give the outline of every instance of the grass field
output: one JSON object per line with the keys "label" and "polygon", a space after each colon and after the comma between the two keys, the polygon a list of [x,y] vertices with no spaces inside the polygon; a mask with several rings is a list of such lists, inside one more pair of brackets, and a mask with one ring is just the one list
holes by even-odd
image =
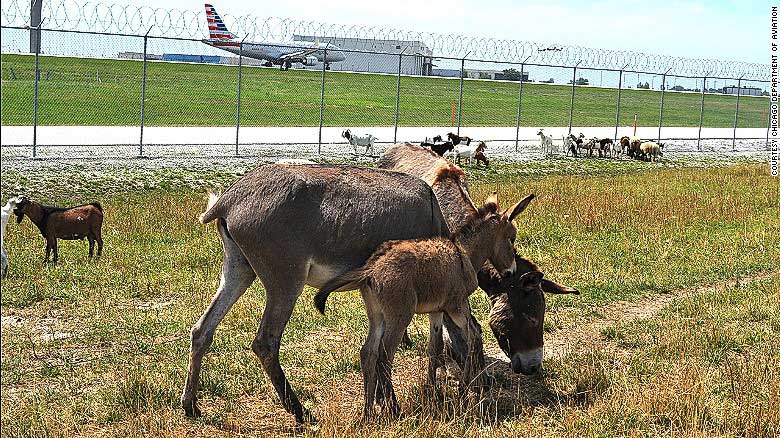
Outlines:
{"label": "grass field", "polygon": [[[39,59],[43,79],[39,88],[39,123],[45,125],[135,125],[139,124],[142,64],[134,61],[51,57],[44,56]],[[148,66],[145,123],[150,126],[229,126],[235,124],[237,67],[150,62]],[[315,71],[254,68],[243,69],[242,96],[242,124],[249,126],[319,126],[321,73]],[[324,126],[393,126],[397,77],[387,75],[328,72],[326,81]],[[459,80],[425,77],[402,77],[399,124],[403,126],[450,126],[453,102],[458,102]],[[466,80],[464,84],[462,126],[516,126],[518,83]],[[25,55],[1,54],[2,108],[0,119],[3,125],[27,125],[32,124],[33,58]],[[526,126],[567,126],[569,114],[570,87],[527,82],[524,87],[521,125]],[[578,86],[575,96],[573,126],[614,126],[617,90]],[[630,125],[636,112],[642,126],[658,126],[660,91],[623,90],[621,101],[621,126]],[[664,126],[698,126],[701,95],[694,93],[668,92],[665,97]],[[705,127],[733,127],[735,96],[706,95],[703,122]],[[739,128],[766,127],[767,98],[743,97],[740,102]],[[11,68],[18,78],[12,79]]]}
{"label": "grass field", "polygon": [[[311,305],[313,290],[306,288],[283,338],[281,362],[295,388],[320,421],[316,426],[295,427],[293,419],[284,413],[250,346],[265,305],[262,285],[254,284],[225,319],[204,362],[201,396],[204,418],[185,420],[178,405],[188,357],[188,329],[207,305],[218,283],[222,249],[214,227],[197,225],[196,216],[204,207],[203,185],[236,179],[235,172],[189,175],[182,169],[159,170],[146,181],[123,169],[102,180],[110,188],[88,183],[92,170],[53,169],[51,178],[36,175],[36,198],[71,203],[100,199],[106,210],[106,253],[101,260],[89,262],[83,242],[62,242],[58,268],[42,268],[43,241],[29,221],[9,225],[6,246],[11,256],[11,271],[2,284],[2,436],[119,435],[209,436],[239,434],[266,436],[271,434],[393,436],[619,436],[623,435],[730,436],[771,436],[780,433],[780,196],[780,184],[761,163],[714,168],[662,167],[648,163],[610,163],[608,168],[551,172],[472,174],[472,193],[477,199],[496,189],[505,200],[533,192],[540,196],[519,219],[518,250],[538,262],[548,277],[579,288],[582,296],[549,297],[546,324],[547,354],[544,375],[528,378],[511,375],[504,361],[491,366],[498,383],[479,403],[460,408],[454,380],[439,394],[424,385],[424,347],[428,323],[419,316],[413,323],[414,349],[398,354],[395,379],[403,414],[399,420],[360,423],[362,392],[358,355],[368,324],[357,292],[335,294],[324,318]],[[29,175],[5,168],[0,196],[6,199],[17,186],[30,186]],[[477,317],[486,328],[488,300],[480,290],[471,297]],[[484,335],[489,358],[502,358],[488,329]]]}

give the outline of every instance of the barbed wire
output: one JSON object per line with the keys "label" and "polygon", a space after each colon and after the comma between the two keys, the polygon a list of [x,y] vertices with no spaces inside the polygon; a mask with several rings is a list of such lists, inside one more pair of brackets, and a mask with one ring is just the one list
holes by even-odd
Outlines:
{"label": "barbed wire", "polygon": [[[579,65],[584,68],[621,69],[661,73],[669,70],[670,74],[685,76],[719,76],[761,81],[768,81],[770,69],[767,64],[711,59],[688,58],[629,51],[546,44],[534,42],[404,30],[362,25],[336,24],[276,17],[236,16],[224,14],[223,18],[231,31],[241,36],[248,35],[249,40],[291,41],[294,36],[313,36],[321,38],[351,38],[363,40],[366,49],[370,49],[374,40],[418,41],[433,52],[435,57],[469,58],[497,62],[522,62],[566,66]],[[45,27],[50,29],[121,33],[143,35],[151,28],[150,35],[166,37],[203,38],[208,33],[204,13],[199,11],[157,8],[73,0],[43,0],[42,18],[46,18]],[[2,26],[26,26],[30,16],[30,0],[9,0],[2,2]]]}

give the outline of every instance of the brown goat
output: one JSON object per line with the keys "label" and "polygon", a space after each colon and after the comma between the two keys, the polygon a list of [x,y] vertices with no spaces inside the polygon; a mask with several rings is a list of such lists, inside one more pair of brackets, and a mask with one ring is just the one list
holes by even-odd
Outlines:
{"label": "brown goat", "polygon": [[429,382],[434,384],[443,349],[442,329],[443,315],[447,314],[467,337],[467,355],[461,383],[464,390],[476,379],[482,380],[479,357],[481,353],[475,338],[481,332],[474,324],[468,297],[478,288],[475,266],[482,266],[488,259],[504,276],[510,276],[516,269],[514,241],[517,230],[511,221],[528,206],[534,195],[530,195],[505,211],[500,211],[495,193],[486,200],[485,205],[449,238],[440,237],[428,239],[390,241],[380,245],[363,267],[344,273],[325,284],[313,299],[319,311],[324,313],[327,297],[336,290],[360,289],[367,311],[370,325],[369,334],[361,351],[361,366],[364,377],[365,406],[364,415],[370,418],[376,398],[386,403],[391,415],[397,415],[399,410],[392,384],[392,362],[404,332],[415,313],[428,313],[431,327],[428,352],[429,356]]}
{"label": "brown goat", "polygon": [[448,139],[453,143],[454,147],[455,146],[459,145],[461,143],[465,143],[466,145],[470,145],[472,138],[467,136],[461,136],[457,134],[451,132],[447,134]]}
{"label": "brown goat", "polygon": [[52,262],[56,265],[58,258],[58,250],[57,239],[74,240],[82,240],[87,237],[89,244],[89,257],[93,257],[95,241],[98,245],[97,256],[102,255],[103,243],[101,232],[104,214],[101,204],[97,202],[68,208],[42,205],[23,196],[13,212],[17,217],[17,223],[20,223],[26,214],[36,226],[46,240],[46,250],[44,264],[48,263],[51,252],[53,252]]}

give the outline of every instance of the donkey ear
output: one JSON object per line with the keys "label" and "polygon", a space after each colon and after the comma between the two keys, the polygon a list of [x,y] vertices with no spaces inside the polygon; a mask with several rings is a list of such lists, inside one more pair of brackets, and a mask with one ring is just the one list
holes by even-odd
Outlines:
{"label": "donkey ear", "polygon": [[491,266],[486,264],[477,274],[478,283],[480,288],[484,290],[489,297],[491,297],[500,293],[498,289],[501,281],[501,277],[497,270]]}
{"label": "donkey ear", "polygon": [[530,194],[517,203],[513,206],[505,211],[503,215],[507,216],[509,221],[512,221],[518,215],[527,208],[531,201],[535,198],[535,194]]}
{"label": "donkey ear", "polygon": [[578,290],[543,278],[540,285],[542,289],[545,293],[558,294],[572,294],[579,295],[580,293]]}
{"label": "donkey ear", "polygon": [[498,206],[498,201],[497,192],[493,191],[486,199],[484,203],[484,207],[492,211],[493,212],[497,212],[499,207]]}

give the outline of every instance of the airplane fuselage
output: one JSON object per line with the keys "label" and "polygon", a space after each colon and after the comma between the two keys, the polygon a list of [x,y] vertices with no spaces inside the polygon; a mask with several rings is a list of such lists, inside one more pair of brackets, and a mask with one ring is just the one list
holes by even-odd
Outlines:
{"label": "airplane fuselage", "polygon": [[249,42],[243,43],[243,49],[239,42],[234,40],[228,41],[211,39],[207,39],[202,41],[209,45],[235,54],[266,61],[276,64],[281,63],[285,56],[307,50],[318,49],[307,56],[316,58],[318,62],[339,62],[345,59],[344,53],[340,51],[338,47],[332,44],[308,42],[293,42],[283,43],[265,42],[261,43]]}

